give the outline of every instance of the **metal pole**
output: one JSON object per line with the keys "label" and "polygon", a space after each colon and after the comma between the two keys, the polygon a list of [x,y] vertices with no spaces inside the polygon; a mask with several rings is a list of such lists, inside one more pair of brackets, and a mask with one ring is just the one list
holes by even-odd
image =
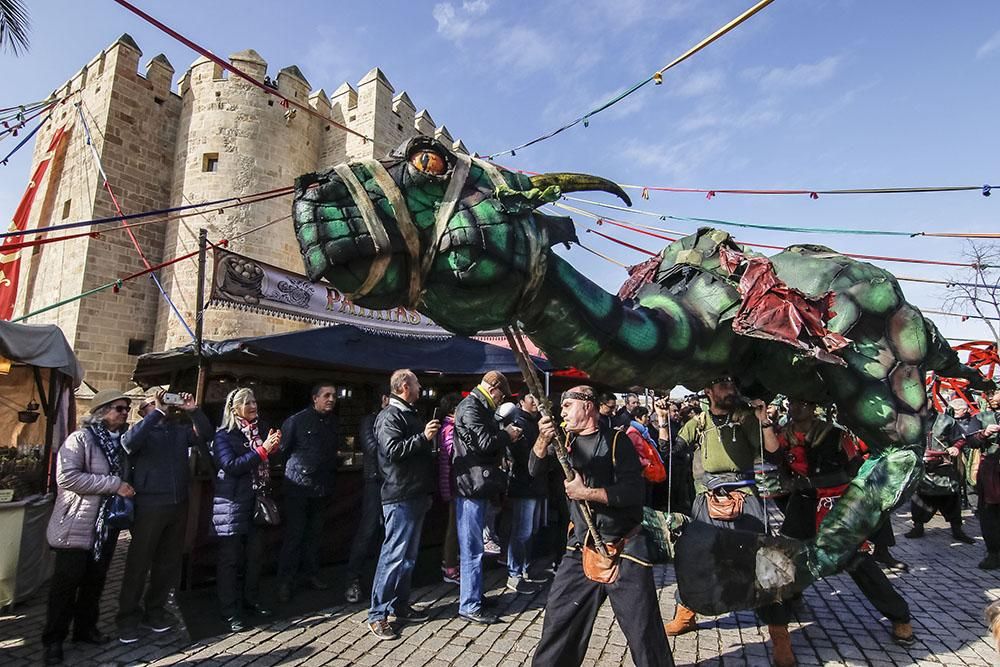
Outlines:
{"label": "metal pole", "polygon": [[[541,384],[536,372],[529,359],[519,331],[512,325],[503,329],[521,372],[530,389],[536,394],[540,394],[542,390]],[[569,462],[568,445],[568,433],[563,436],[562,429],[556,427],[557,434],[552,443],[554,447],[556,457],[568,481],[574,481],[576,474]],[[605,558],[610,557],[606,545],[596,526],[589,503],[577,501],[570,502],[576,502],[590,534],[594,541],[595,549]],[[539,410],[542,415],[554,419],[547,392],[544,396],[538,396],[539,402]],[[565,443],[561,440],[560,436],[566,437]]]}
{"label": "metal pole", "polygon": [[198,273],[196,296],[195,348],[198,370],[198,377],[196,391],[196,402],[201,403],[203,399],[205,372],[205,365],[203,353],[204,295],[204,288],[207,259],[207,229],[201,228],[199,234]]}

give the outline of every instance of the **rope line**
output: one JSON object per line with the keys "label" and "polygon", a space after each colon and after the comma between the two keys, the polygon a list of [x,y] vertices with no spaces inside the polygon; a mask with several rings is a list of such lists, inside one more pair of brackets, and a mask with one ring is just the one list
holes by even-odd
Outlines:
{"label": "rope line", "polygon": [[[907,258],[842,252],[838,254],[857,259],[891,262],[941,266],[948,266],[962,268],[1000,268],[993,265],[955,262],[914,258]],[[590,215],[595,216],[602,223],[608,223],[638,233],[654,236],[656,235],[630,224],[591,213]],[[738,241],[739,245],[783,251],[786,247],[776,245]],[[660,236],[667,240],[676,240],[669,237]],[[659,229],[654,227],[647,227],[647,229]],[[642,213],[642,211],[635,211],[635,213]]]}
{"label": "rope line", "polygon": [[[252,194],[236,196],[195,204],[135,213],[122,216],[115,216],[50,226],[15,232],[0,233],[0,239],[21,234],[26,235],[41,234],[49,232],[110,224],[125,220],[139,219],[158,215],[162,215],[199,208],[214,207],[229,205],[224,207],[242,206],[289,195],[294,193],[294,186],[287,186]],[[166,217],[161,220],[175,219]]]}
{"label": "rope line", "polygon": [[673,215],[640,209],[635,209],[578,197],[564,195],[564,199],[602,208],[666,220],[672,220],[717,226],[724,226],[796,233],[884,236],[916,237],[979,238],[1000,238],[1000,233],[960,232],[917,232],[869,229],[853,229],[826,227],[810,227],[771,225],[739,222],[709,218]]}

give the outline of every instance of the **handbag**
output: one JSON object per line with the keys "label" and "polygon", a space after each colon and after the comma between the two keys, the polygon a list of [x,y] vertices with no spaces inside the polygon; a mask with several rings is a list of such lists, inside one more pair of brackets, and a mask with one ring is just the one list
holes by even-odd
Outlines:
{"label": "handbag", "polygon": [[108,508],[108,513],[105,521],[109,529],[116,530],[126,530],[131,528],[134,522],[134,502],[132,498],[128,498],[118,495],[114,495],[111,499]]}
{"label": "handbag", "polygon": [[711,492],[706,495],[706,503],[709,518],[721,521],[732,521],[742,515],[744,502],[744,494],[740,492],[726,492],[720,495],[718,492]]}
{"label": "handbag", "polygon": [[274,499],[269,496],[258,494],[255,498],[253,521],[256,525],[263,526],[280,526],[281,520],[277,504]]}
{"label": "handbag", "polygon": [[620,565],[621,555],[625,548],[628,540],[636,535],[640,529],[638,525],[626,535],[610,543],[606,543],[607,557],[603,556],[591,545],[593,538],[589,533],[582,550],[583,571],[586,577],[595,582],[605,584],[614,584],[620,576]]}

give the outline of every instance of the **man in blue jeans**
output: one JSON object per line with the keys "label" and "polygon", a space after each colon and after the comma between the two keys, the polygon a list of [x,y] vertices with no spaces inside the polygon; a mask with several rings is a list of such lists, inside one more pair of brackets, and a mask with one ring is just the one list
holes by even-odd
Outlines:
{"label": "man in blue jeans", "polygon": [[529,571],[534,554],[533,543],[540,524],[548,485],[545,475],[531,476],[528,467],[530,452],[539,433],[538,422],[540,417],[537,400],[533,394],[528,393],[523,395],[511,414],[511,423],[522,429],[522,436],[510,446],[511,471],[507,494],[511,508],[511,524],[507,555],[508,579],[506,586],[511,591],[522,594],[533,594],[539,591],[544,580],[532,578]]}
{"label": "man in blue jeans", "polygon": [[391,614],[400,623],[425,621],[429,618],[426,612],[410,608],[409,599],[412,572],[416,561],[424,517],[431,504],[431,495],[436,485],[437,468],[433,443],[440,427],[438,419],[424,423],[414,407],[421,388],[415,374],[406,368],[393,372],[390,381],[391,396],[388,404],[376,417],[375,432],[378,443],[378,461],[383,478],[381,490],[382,511],[385,523],[385,535],[376,570],[368,619],[369,629],[377,638],[385,640],[398,638],[397,630],[388,622]]}
{"label": "man in blue jeans", "polygon": [[499,621],[497,616],[484,610],[482,605],[483,553],[483,533],[489,501],[506,491],[506,476],[500,465],[506,451],[514,441],[521,437],[522,429],[512,424],[502,428],[496,418],[496,408],[510,392],[507,378],[499,371],[488,371],[480,383],[456,408],[453,470],[456,482],[456,514],[460,559],[460,579],[459,616],[474,623],[489,624]]}

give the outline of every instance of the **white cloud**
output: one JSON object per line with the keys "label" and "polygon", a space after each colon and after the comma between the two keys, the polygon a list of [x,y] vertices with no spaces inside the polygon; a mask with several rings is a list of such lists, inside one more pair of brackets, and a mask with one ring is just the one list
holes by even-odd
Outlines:
{"label": "white cloud", "polygon": [[999,50],[1000,50],[1000,31],[997,31],[985,42],[977,49],[976,56],[977,60],[983,58]]}
{"label": "white cloud", "polygon": [[686,77],[672,92],[681,97],[696,97],[715,92],[721,88],[725,78],[723,72],[717,69],[711,70],[697,71]]}
{"label": "white cloud", "polygon": [[437,32],[449,39],[455,41],[465,38],[472,26],[472,22],[467,16],[469,12],[465,12],[466,16],[460,16],[459,13],[451,3],[438,3],[433,7],[432,14],[437,23]]}
{"label": "white cloud", "polygon": [[462,5],[463,10],[472,15],[483,15],[489,8],[491,3],[487,0],[471,0],[473,1],[465,0]]}
{"label": "white cloud", "polygon": [[437,23],[437,32],[447,38],[456,42],[465,38],[471,34],[483,31],[483,26],[474,19],[484,15],[490,8],[490,0],[465,0],[458,8],[450,2],[435,3],[431,14]]}
{"label": "white cloud", "polygon": [[655,144],[646,142],[632,141],[626,143],[621,152],[622,156],[639,167],[655,170],[657,174],[675,181],[689,181],[699,168],[724,154],[729,144],[728,137],[725,133],[704,133],[689,140],[667,144],[663,143]]}
{"label": "white cloud", "polygon": [[841,56],[830,56],[817,63],[809,64],[800,64],[789,68],[779,67],[770,69],[758,68],[749,69],[745,73],[748,78],[756,80],[762,88],[769,90],[788,88],[813,86],[826,82],[834,76],[841,62]]}
{"label": "white cloud", "polygon": [[501,64],[510,66],[521,73],[545,68],[556,64],[559,51],[556,42],[550,38],[545,37],[533,29],[521,26],[513,26],[494,35],[495,57]]}

